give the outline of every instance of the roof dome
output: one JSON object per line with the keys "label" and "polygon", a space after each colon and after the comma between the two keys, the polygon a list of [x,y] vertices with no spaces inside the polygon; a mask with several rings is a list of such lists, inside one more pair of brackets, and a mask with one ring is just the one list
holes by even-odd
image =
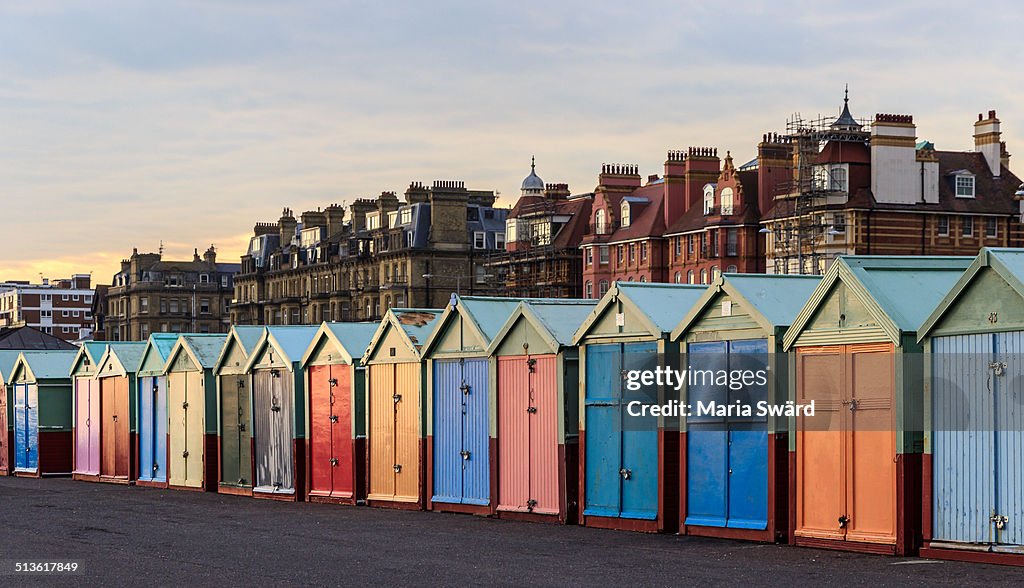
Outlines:
{"label": "roof dome", "polygon": [[856,121],[850,112],[848,104],[849,100],[848,95],[848,85],[844,93],[844,103],[842,112],[836,120],[832,123],[831,128],[838,130],[856,130],[858,131],[862,129],[862,125]]}
{"label": "roof dome", "polygon": [[535,158],[531,158],[531,172],[523,181],[521,187],[522,193],[533,192],[539,193],[543,192],[545,185],[542,179],[535,174]]}

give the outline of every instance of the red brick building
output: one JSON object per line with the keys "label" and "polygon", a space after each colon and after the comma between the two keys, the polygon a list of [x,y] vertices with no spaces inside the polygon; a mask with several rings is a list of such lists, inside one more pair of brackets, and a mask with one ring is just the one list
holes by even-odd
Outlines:
{"label": "red brick building", "polygon": [[0,282],[0,327],[28,326],[67,341],[74,341],[91,337],[93,292],[90,274],[76,274],[69,279],[45,280],[40,284],[32,284],[26,281]]}

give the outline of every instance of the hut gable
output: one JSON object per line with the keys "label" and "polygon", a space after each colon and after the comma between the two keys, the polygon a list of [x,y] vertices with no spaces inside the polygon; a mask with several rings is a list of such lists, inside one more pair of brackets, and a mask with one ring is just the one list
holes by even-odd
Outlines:
{"label": "hut gable", "polygon": [[423,357],[433,357],[449,355],[460,355],[468,353],[478,355],[484,353],[507,319],[517,307],[519,300],[511,298],[480,297],[460,296],[453,294],[450,303],[446,308],[433,332],[421,351]]}
{"label": "hut gable", "polygon": [[157,375],[163,373],[167,359],[177,340],[178,336],[164,333],[151,335],[142,354],[137,371],[139,375]]}
{"label": "hut gable", "polygon": [[20,354],[12,370],[11,382],[22,383],[39,383],[49,381],[69,379],[72,363],[75,359],[77,352],[70,350],[48,350],[46,351],[25,351]]}
{"label": "hut gable", "polygon": [[576,344],[586,338],[619,337],[643,337],[657,339],[667,336],[678,324],[705,290],[705,286],[688,285],[615,282],[614,286],[607,292],[577,331],[573,339]]}
{"label": "hut gable", "polygon": [[303,356],[319,330],[318,326],[271,326],[266,329],[250,356],[245,371],[264,368],[282,368],[292,371],[299,366]]}
{"label": "hut gable", "polygon": [[596,300],[524,300],[516,308],[488,347],[488,353],[501,355],[552,354],[557,353],[564,347],[573,345],[573,335],[597,304]]}
{"label": "hut gable", "polygon": [[106,350],[100,360],[96,370],[98,377],[117,376],[125,376],[136,371],[146,346],[146,342],[125,342],[121,343],[112,343],[108,345]]}
{"label": "hut gable", "polygon": [[184,371],[199,371],[213,368],[226,340],[226,335],[204,334],[190,334],[180,336],[174,346],[167,361],[165,371],[169,372]]}
{"label": "hut gable", "polygon": [[443,312],[437,309],[389,309],[379,325],[364,354],[365,363],[399,363],[420,361],[422,348],[435,329]]}
{"label": "hut gable", "polygon": [[1024,253],[1023,249],[984,248],[971,265],[937,305],[918,331],[919,341],[929,336],[1024,330]]}
{"label": "hut gable", "polygon": [[352,364],[360,361],[364,353],[378,327],[378,323],[361,322],[355,323],[339,323],[323,323],[309,347],[304,354],[301,362],[303,367],[311,365]]}
{"label": "hut gable", "polygon": [[242,372],[252,351],[263,335],[264,327],[260,326],[245,326],[237,325],[232,327],[217,359],[214,370],[218,374],[237,374]]}
{"label": "hut gable", "polygon": [[97,366],[106,350],[107,342],[86,342],[80,347],[75,355],[70,372],[70,376],[90,376],[95,374]]}

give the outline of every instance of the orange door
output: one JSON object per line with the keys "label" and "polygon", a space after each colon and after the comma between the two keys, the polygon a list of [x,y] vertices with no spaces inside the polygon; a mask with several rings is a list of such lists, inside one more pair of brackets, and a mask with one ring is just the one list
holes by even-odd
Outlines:
{"label": "orange door", "polygon": [[331,444],[331,399],[332,395],[330,366],[318,366],[308,368],[310,427],[310,449],[311,495],[330,495],[332,487],[333,454]]}
{"label": "orange door", "polygon": [[837,523],[845,508],[845,489],[843,481],[842,455],[843,435],[840,412],[844,365],[843,346],[817,348],[800,348],[797,353],[797,403],[803,405],[815,401],[815,417],[800,417],[797,424],[796,447],[796,533],[801,536],[828,539],[844,539],[845,532]]}
{"label": "orange door", "polygon": [[368,499],[393,500],[395,496],[395,438],[395,421],[394,380],[395,368],[394,364],[376,364],[368,367],[369,382],[368,407],[370,424],[368,438],[369,464]]}
{"label": "orange door", "polygon": [[844,429],[847,433],[846,461],[849,469],[846,480],[848,529],[847,540],[877,543],[896,543],[896,485],[894,399],[894,358],[891,344],[878,345],[856,345],[848,347],[849,391],[844,397]]}
{"label": "orange door", "polygon": [[395,501],[416,502],[420,494],[420,398],[421,368],[419,363],[404,363],[395,365],[394,433],[395,437]]}
{"label": "orange door", "polygon": [[355,466],[354,461],[351,400],[353,395],[351,376],[352,367],[348,365],[332,365],[330,369],[331,380],[330,405],[330,425],[331,449],[334,460],[332,470],[332,496],[348,498],[355,496],[354,477]]}
{"label": "orange door", "polygon": [[101,462],[100,475],[111,477],[116,476],[116,428],[115,424],[116,406],[116,395],[115,378],[100,378],[101,414],[100,428],[101,444]]}

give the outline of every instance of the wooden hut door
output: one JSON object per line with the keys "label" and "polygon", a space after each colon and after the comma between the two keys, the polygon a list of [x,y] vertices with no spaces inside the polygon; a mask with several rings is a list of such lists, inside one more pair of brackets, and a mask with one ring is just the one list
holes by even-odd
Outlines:
{"label": "wooden hut door", "polygon": [[129,382],[127,377],[115,377],[115,411],[113,417],[115,432],[115,476],[122,478],[128,478],[131,473],[131,450],[130,427],[131,423],[129,401]]}
{"label": "wooden hut door", "polygon": [[187,450],[186,445],[187,418],[186,413],[186,374],[182,372],[171,372],[166,375],[168,414],[168,428],[167,432],[169,460],[168,469],[168,484],[175,486],[184,486],[187,478],[186,459]]}
{"label": "wooden hut door", "polygon": [[395,394],[395,364],[376,364],[369,367],[370,390],[369,394],[370,428],[368,432],[369,458],[370,471],[369,478],[368,498],[380,500],[393,500],[395,496],[396,463],[395,442],[395,417],[397,401],[392,398]]}
{"label": "wooden hut door", "polygon": [[8,454],[9,450],[8,443],[7,401],[6,398],[7,394],[7,390],[4,384],[0,381],[0,469],[6,473],[9,469]]}
{"label": "wooden hut door", "polygon": [[557,365],[556,355],[542,355],[529,358],[534,362],[529,371],[529,405],[526,409],[527,426],[529,441],[529,451],[527,455],[529,462],[529,499],[527,503],[536,514],[558,514],[560,509],[559,488],[559,415]]}
{"label": "wooden hut door", "polygon": [[351,401],[353,394],[351,378],[352,366],[337,364],[329,367],[329,383],[330,392],[329,417],[331,448],[331,496],[346,498],[354,497],[354,479],[352,413]]}
{"label": "wooden hut door", "polygon": [[394,462],[397,466],[395,474],[395,500],[413,502],[419,501],[421,484],[420,480],[421,464],[421,432],[420,428],[421,414],[421,367],[419,363],[401,363],[394,366],[394,389],[399,399],[393,402],[394,410],[394,441],[395,453]]}
{"label": "wooden hut door", "polygon": [[308,367],[309,388],[310,436],[310,471],[311,475],[310,490],[312,494],[327,496],[331,494],[333,485],[334,454],[332,448],[332,419],[331,400],[333,393],[331,382],[331,368],[327,365],[316,365]]}
{"label": "wooden hut door", "polygon": [[529,512],[531,496],[531,458],[530,399],[531,371],[528,366],[528,358],[524,356],[500,356],[497,361],[498,383],[498,468],[499,489],[498,504],[499,510]]}
{"label": "wooden hut door", "polygon": [[116,393],[113,376],[96,380],[99,385],[99,394],[101,418],[95,423],[99,429],[101,438],[100,451],[100,475],[113,478],[116,474],[116,451],[117,447],[116,428]]}

